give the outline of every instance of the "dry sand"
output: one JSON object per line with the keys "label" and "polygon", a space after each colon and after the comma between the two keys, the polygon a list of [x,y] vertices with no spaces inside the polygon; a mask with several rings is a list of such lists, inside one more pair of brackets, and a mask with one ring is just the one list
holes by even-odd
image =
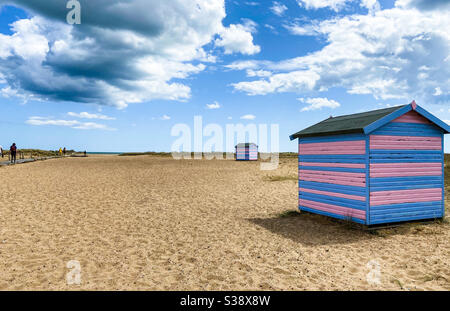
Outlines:
{"label": "dry sand", "polygon": [[[260,171],[256,162],[174,160],[170,158],[148,157],[91,156],[87,158],[68,158],[0,168],[0,290],[62,289],[125,290],[346,290],[450,290],[449,222],[403,226],[396,229],[368,233],[321,216],[307,214],[280,216],[284,211],[297,210],[297,184],[295,180],[267,181],[267,175],[296,176],[297,159],[284,159],[278,171],[268,172]],[[77,259],[81,264],[82,285],[66,285],[66,262]],[[365,276],[370,272],[366,263],[375,259],[380,265],[380,284],[369,284]]]}

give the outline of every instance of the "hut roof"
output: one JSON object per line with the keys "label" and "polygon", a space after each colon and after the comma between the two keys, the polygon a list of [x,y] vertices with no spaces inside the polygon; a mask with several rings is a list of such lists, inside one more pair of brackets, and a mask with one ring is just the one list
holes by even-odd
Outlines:
{"label": "hut roof", "polygon": [[235,148],[236,148],[240,147],[239,148],[245,147],[256,146],[256,147],[258,146],[254,143],[240,143],[236,145]]}
{"label": "hut roof", "polygon": [[332,135],[358,133],[368,134],[378,128],[408,112],[414,110],[418,113],[434,123],[434,124],[442,129],[444,133],[450,133],[450,126],[432,115],[424,109],[420,107],[413,101],[411,104],[359,113],[335,117],[331,117],[296,133],[290,136],[291,140],[298,138],[306,137]]}

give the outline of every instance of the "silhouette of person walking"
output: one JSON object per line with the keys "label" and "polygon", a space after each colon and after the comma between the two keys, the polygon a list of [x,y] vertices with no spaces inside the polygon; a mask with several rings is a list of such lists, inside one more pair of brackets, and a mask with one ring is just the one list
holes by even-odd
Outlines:
{"label": "silhouette of person walking", "polygon": [[16,159],[17,147],[15,143],[13,143],[10,148],[10,157],[11,157],[10,159],[11,163],[16,163]]}

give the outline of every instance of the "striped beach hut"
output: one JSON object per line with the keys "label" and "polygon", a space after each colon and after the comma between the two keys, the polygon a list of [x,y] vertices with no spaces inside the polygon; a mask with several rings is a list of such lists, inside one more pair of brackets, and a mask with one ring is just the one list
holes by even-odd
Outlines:
{"label": "striped beach hut", "polygon": [[413,100],[411,104],[367,112],[329,118],[290,136],[291,140],[299,138],[299,210],[306,211],[352,221],[370,226],[380,224],[415,220],[444,218],[444,134],[450,133],[450,126],[420,107]]}
{"label": "striped beach hut", "polygon": [[254,161],[258,160],[258,147],[256,144],[252,143],[240,143],[235,146],[236,154],[236,160],[243,161]]}

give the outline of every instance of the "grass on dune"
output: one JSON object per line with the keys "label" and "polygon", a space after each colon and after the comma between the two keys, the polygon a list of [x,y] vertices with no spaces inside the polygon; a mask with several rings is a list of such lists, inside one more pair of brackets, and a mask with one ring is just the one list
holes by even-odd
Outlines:
{"label": "grass on dune", "polygon": [[286,175],[282,176],[277,175],[273,176],[266,176],[265,175],[264,180],[273,182],[277,181],[281,181],[292,180],[297,181],[298,179],[298,177],[293,175]]}

